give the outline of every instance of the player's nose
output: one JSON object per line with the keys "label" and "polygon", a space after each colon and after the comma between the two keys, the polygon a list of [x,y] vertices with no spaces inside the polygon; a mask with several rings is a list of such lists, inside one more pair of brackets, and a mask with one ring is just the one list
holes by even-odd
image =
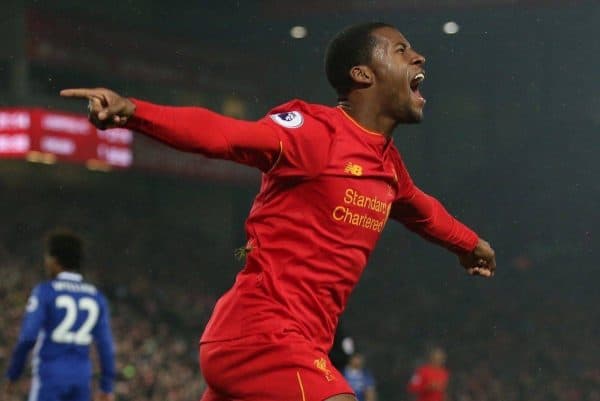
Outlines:
{"label": "player's nose", "polygon": [[411,64],[420,66],[424,64],[426,61],[425,57],[423,56],[419,53],[413,50],[413,53],[411,59]]}

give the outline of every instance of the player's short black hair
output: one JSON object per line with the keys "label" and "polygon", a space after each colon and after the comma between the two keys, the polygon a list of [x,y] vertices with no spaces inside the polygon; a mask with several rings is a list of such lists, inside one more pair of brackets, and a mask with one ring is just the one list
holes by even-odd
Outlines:
{"label": "player's short black hair", "polygon": [[326,74],[329,82],[339,95],[345,95],[354,87],[354,82],[348,73],[352,67],[359,65],[369,65],[371,61],[373,50],[378,41],[372,34],[373,31],[380,28],[389,27],[394,28],[392,25],[380,22],[370,22],[353,25],[346,28],[336,34],[329,44],[326,51],[325,62]]}
{"label": "player's short black hair", "polygon": [[81,238],[69,230],[65,229],[56,229],[46,234],[45,241],[45,250],[47,254],[55,258],[64,270],[80,271],[83,257],[83,242]]}

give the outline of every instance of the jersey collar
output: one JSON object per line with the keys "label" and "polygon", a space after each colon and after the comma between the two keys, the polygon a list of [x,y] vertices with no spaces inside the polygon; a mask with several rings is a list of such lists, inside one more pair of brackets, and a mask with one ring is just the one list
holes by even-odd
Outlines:
{"label": "jersey collar", "polygon": [[342,114],[351,122],[358,128],[365,133],[366,133],[376,138],[385,140],[386,136],[382,133],[377,132],[373,131],[367,129],[361,125],[348,114],[341,106],[337,106],[336,108],[341,111]]}
{"label": "jersey collar", "polygon": [[82,276],[81,274],[65,271],[63,271],[56,276],[56,279],[80,282],[82,281]]}
{"label": "jersey collar", "polygon": [[348,114],[340,105],[335,108],[338,109],[346,121],[350,122],[351,125],[358,129],[358,131],[363,135],[360,135],[368,141],[368,142],[377,146],[383,146],[382,150],[384,154],[389,148],[391,143],[393,143],[393,136],[387,136],[382,133],[372,131],[367,129],[361,125]]}

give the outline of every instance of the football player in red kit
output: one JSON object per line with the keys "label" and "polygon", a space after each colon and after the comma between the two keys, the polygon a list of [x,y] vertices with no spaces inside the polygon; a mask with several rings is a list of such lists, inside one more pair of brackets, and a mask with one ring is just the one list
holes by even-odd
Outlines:
{"label": "football player in red kit", "polygon": [[218,301],[200,341],[200,363],[208,386],[203,401],[243,400],[248,401],[346,401],[355,400],[350,387],[327,357],[339,318],[388,219],[392,218],[424,237],[452,251],[469,274],[490,277],[495,271],[495,255],[489,244],[447,212],[439,201],[419,189],[413,182],[392,139],[392,133],[398,124],[420,122],[425,101],[418,88],[425,77],[424,59],[398,30],[388,24],[368,23],[350,27],[339,33],[329,45],[326,58],[327,77],[340,98],[336,107],[331,107],[294,100],[273,109],[266,117],[254,122],[235,120],[198,107],[168,107],[121,96],[108,89],[68,89],[61,92],[63,96],[89,99],[90,120],[99,127],[124,126],[152,137],[181,150],[200,153],[208,157],[230,160],[260,169],[263,173],[261,187],[246,222],[248,259],[232,288]]}
{"label": "football player in red kit", "polygon": [[446,401],[447,397],[447,389],[449,377],[449,373],[445,366],[446,355],[443,349],[439,348],[434,348],[429,352],[428,363],[423,365],[418,368],[412,377],[408,385],[408,391],[416,395],[416,401]]}

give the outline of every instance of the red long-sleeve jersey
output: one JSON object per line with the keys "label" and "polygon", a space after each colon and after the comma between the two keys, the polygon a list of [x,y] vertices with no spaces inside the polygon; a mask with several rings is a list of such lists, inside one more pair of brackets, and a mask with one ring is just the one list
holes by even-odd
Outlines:
{"label": "red long-sleeve jersey", "polygon": [[424,193],[415,186],[391,138],[363,129],[340,108],[306,103],[296,99],[274,109],[267,116],[256,122],[241,121],[219,115],[202,108],[181,108],[160,106],[133,99],[137,109],[127,126],[181,149],[204,154],[209,157],[227,159],[259,168],[263,172],[261,188],[255,200],[246,223],[248,253],[246,263],[232,287],[218,302],[202,337],[202,342],[227,340],[266,332],[296,335],[311,341],[324,352],[329,351],[338,320],[389,217],[399,221],[415,232],[454,251],[472,251],[477,244],[477,235],[450,215],[436,199]]}
{"label": "red long-sleeve jersey", "polygon": [[408,391],[416,395],[417,395],[417,401],[445,401],[447,388],[449,379],[449,373],[447,368],[430,365],[424,365],[419,367],[412,377],[408,385]]}

